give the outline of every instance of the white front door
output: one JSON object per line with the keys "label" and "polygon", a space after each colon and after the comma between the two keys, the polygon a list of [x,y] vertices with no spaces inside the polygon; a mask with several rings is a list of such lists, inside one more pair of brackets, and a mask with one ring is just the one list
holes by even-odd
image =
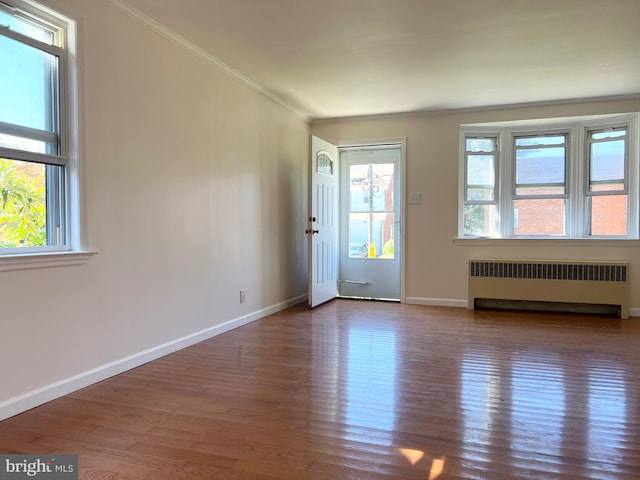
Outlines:
{"label": "white front door", "polygon": [[314,307],[335,298],[338,294],[339,224],[339,159],[337,147],[319,138],[311,136],[311,146],[309,200],[309,221],[307,230],[309,255],[309,306]]}
{"label": "white front door", "polygon": [[339,295],[346,297],[401,300],[401,218],[402,206],[401,145],[384,145],[340,149],[341,174],[340,245],[340,278]]}

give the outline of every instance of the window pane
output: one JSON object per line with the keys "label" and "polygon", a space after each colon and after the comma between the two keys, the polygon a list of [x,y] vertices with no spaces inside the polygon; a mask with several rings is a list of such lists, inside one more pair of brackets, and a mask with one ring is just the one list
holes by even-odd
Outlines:
{"label": "window pane", "polygon": [[618,129],[620,130],[615,130],[603,132],[595,132],[591,134],[592,139],[596,140],[612,138],[617,138],[626,136],[626,129]]}
{"label": "window pane", "polygon": [[36,153],[49,154],[57,154],[57,143],[38,141],[39,140],[28,139],[0,133],[0,146],[15,149]]}
{"label": "window pane", "polygon": [[525,137],[520,137],[516,138],[515,143],[517,147],[524,146],[549,145],[560,145],[566,142],[566,135],[559,135],[557,136],[547,136]]}
{"label": "window pane", "polygon": [[350,165],[350,211],[393,211],[393,200],[394,164],[366,164],[364,165]]}
{"label": "window pane", "polygon": [[390,259],[394,259],[394,228],[395,226],[393,213],[351,213],[349,216],[349,258],[367,258]]}
{"label": "window pane", "polygon": [[7,37],[0,35],[0,63],[2,70],[0,77],[0,121],[25,127],[52,132],[57,131],[55,100],[57,96],[57,84],[52,80],[56,77],[57,59],[52,55]]}
{"label": "window pane", "polygon": [[514,200],[514,235],[543,235],[560,236],[565,235],[565,219],[566,211],[564,199],[525,199],[523,200]]}
{"label": "window pane", "polygon": [[[621,180],[625,178],[625,140],[615,140],[596,143],[591,143],[590,162],[590,182],[599,182],[611,180]],[[593,190],[593,184],[590,189]]]}
{"label": "window pane", "polygon": [[46,165],[18,161],[0,158],[0,248],[33,247],[46,245]]}
{"label": "window pane", "polygon": [[494,201],[494,188],[467,188],[467,200],[471,202],[478,201]]}
{"label": "window pane", "polygon": [[602,192],[619,191],[624,190],[624,183],[618,182],[606,182],[604,183],[600,183],[592,186],[591,191],[594,192]]}
{"label": "window pane", "polygon": [[495,182],[495,156],[491,155],[469,155],[467,158],[467,184],[470,185],[494,186]]}
{"label": "window pane", "polygon": [[368,165],[350,165],[350,211],[369,211],[370,207],[369,203],[370,199],[369,191],[368,187],[369,181]]}
{"label": "window pane", "polygon": [[565,186],[555,186],[552,185],[548,186],[516,186],[516,196],[539,196],[560,195],[564,195],[565,191]]}
{"label": "window pane", "polygon": [[35,24],[16,17],[0,10],[0,26],[5,26],[10,28],[11,30],[37,40],[49,45],[53,45],[54,35],[50,30],[47,30]]}
{"label": "window pane", "polygon": [[554,147],[550,148],[530,149],[516,150],[516,185],[522,185],[545,184],[564,184],[565,180],[565,155],[566,149],[563,147]]}
{"label": "window pane", "polygon": [[393,194],[394,172],[395,164],[371,164],[371,185],[372,207],[374,211],[393,211]]}
{"label": "window pane", "polygon": [[496,149],[496,138],[466,138],[466,151],[471,152],[494,152]]}
{"label": "window pane", "polygon": [[494,205],[464,205],[464,235],[477,237],[488,236],[492,234],[496,210]]}
{"label": "window pane", "polygon": [[609,196],[594,196],[590,197],[591,207],[591,235],[616,236],[627,236],[627,195],[611,195]]}

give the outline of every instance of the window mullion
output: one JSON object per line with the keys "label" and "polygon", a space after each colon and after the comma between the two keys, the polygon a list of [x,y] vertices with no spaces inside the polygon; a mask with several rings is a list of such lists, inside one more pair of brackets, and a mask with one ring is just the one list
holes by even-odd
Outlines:
{"label": "window mullion", "polygon": [[567,190],[568,198],[566,227],[567,237],[572,238],[580,238],[585,236],[586,232],[586,228],[585,221],[587,217],[585,210],[587,206],[584,193],[586,187],[586,183],[585,179],[588,174],[584,157],[586,153],[586,148],[582,129],[573,126],[569,133],[570,138],[569,140],[567,160]]}
{"label": "window mullion", "polygon": [[42,164],[64,166],[68,165],[68,158],[57,155],[51,155],[12,149],[0,147],[0,158],[4,158]]}
{"label": "window mullion", "polygon": [[502,131],[499,154],[501,161],[499,189],[500,187],[499,200],[499,227],[500,231],[499,233],[501,238],[508,238],[513,237],[513,197],[515,193],[515,168],[513,168],[514,161],[513,136],[513,132],[509,130]]}
{"label": "window mullion", "polygon": [[55,131],[50,131],[37,129],[14,124],[3,122],[0,121],[0,133],[23,138],[48,143],[58,143],[58,137]]}
{"label": "window mullion", "polygon": [[638,116],[636,115],[630,120],[628,125],[626,146],[627,174],[628,205],[627,218],[627,234],[629,238],[638,238],[640,225],[639,212],[640,194],[638,190],[640,187],[640,173],[639,169],[640,155],[640,147],[638,143]]}

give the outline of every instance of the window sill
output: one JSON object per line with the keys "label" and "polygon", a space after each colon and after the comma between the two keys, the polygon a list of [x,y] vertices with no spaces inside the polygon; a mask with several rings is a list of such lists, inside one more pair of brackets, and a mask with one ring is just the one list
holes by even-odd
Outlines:
{"label": "window sill", "polygon": [[640,247],[640,239],[634,239],[596,238],[541,238],[537,239],[533,238],[453,238],[454,245],[463,246],[527,246],[582,247]]}
{"label": "window sill", "polygon": [[14,255],[0,256],[0,271],[13,271],[57,267],[72,266],[81,265],[85,263],[98,252],[84,251],[81,252],[60,252],[21,254]]}

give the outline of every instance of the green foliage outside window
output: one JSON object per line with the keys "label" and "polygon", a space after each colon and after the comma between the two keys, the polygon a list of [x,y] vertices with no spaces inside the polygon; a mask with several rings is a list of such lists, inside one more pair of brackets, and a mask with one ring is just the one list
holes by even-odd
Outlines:
{"label": "green foliage outside window", "polygon": [[383,247],[382,256],[389,258],[393,258],[394,256],[394,241],[395,240],[391,239],[386,241]]}
{"label": "green foliage outside window", "polygon": [[45,166],[0,158],[0,248],[31,247],[46,245],[46,193]]}
{"label": "green foliage outside window", "polygon": [[465,205],[464,210],[464,235],[487,235],[487,228],[485,218],[485,205]]}

